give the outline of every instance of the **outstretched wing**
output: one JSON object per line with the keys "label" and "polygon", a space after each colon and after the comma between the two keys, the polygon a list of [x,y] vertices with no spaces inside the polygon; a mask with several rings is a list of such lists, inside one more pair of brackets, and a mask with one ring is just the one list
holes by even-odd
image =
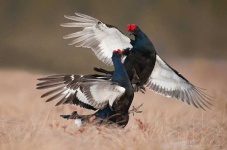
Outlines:
{"label": "outstretched wing", "polygon": [[75,104],[85,108],[95,110],[97,109],[101,109],[107,105],[108,103],[112,106],[113,102],[119,97],[124,94],[125,89],[123,87],[119,86],[108,80],[110,78],[108,77],[96,76],[86,75],[88,76],[76,75],[56,75],[38,79],[42,82],[37,84],[37,89],[43,89],[52,88],[51,90],[41,96],[42,98],[45,97],[49,97],[46,101],[48,102],[56,99],[60,99],[56,106],[63,104]]}
{"label": "outstretched wing", "polygon": [[73,38],[73,41],[68,45],[75,45],[76,47],[80,47],[91,48],[99,59],[108,65],[112,65],[111,57],[112,55],[112,51],[115,50],[119,49],[123,50],[126,49],[130,49],[133,47],[130,43],[130,39],[119,31],[116,27],[105,24],[98,20],[92,17],[82,14],[78,13],[74,13],[77,15],[73,16],[66,16],[64,17],[68,19],[73,21],[75,22],[61,24],[61,26],[66,27],[70,27],[83,28],[83,30],[78,31],[74,33],[64,36],[64,39],[68,39]]}
{"label": "outstretched wing", "polygon": [[213,99],[205,93],[204,94],[203,89],[196,87],[188,81],[180,74],[175,70],[172,68],[157,55],[156,54],[156,59],[155,66],[150,77],[149,78],[146,84],[147,87],[155,92],[163,95],[167,97],[170,97],[178,99],[183,101],[184,102],[186,101],[189,105],[192,104],[196,107],[204,109],[204,106],[208,108],[211,104],[212,105],[210,101]]}

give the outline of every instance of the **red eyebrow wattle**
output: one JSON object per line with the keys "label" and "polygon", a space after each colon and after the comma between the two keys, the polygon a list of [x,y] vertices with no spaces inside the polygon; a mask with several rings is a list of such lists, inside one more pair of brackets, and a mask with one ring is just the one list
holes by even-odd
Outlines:
{"label": "red eyebrow wattle", "polygon": [[131,30],[133,30],[137,27],[136,26],[135,24],[131,24],[130,28],[131,26]]}
{"label": "red eyebrow wattle", "polygon": [[131,25],[129,23],[126,27],[128,31],[131,29]]}

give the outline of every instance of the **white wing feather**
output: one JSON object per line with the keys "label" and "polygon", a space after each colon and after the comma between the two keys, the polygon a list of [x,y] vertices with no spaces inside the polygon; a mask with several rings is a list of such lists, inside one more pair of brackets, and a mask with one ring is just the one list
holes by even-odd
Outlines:
{"label": "white wing feather", "polygon": [[74,27],[79,28],[77,27],[83,28],[83,30],[64,36],[64,39],[68,39],[73,38],[75,39],[69,44],[71,45],[75,45],[76,47],[80,47],[91,48],[99,59],[108,65],[112,65],[111,57],[112,55],[112,51],[115,50],[119,49],[123,50],[128,48],[130,49],[133,47],[130,43],[130,39],[119,31],[117,28],[113,27],[109,27],[105,24],[98,20],[92,17],[82,14],[78,13],[74,13],[77,15],[75,16],[66,16],[64,17],[68,19],[76,22],[60,24],[62,25],[60,26],[67,27]]}
{"label": "white wing feather", "polygon": [[60,99],[58,103],[55,105],[66,104],[74,104],[79,105],[88,109],[101,109],[107,105],[109,103],[111,107],[113,103],[113,102],[124,94],[125,90],[126,89],[108,80],[99,79],[98,77],[95,79],[88,76],[76,75],[55,75],[47,77],[43,78],[39,78],[42,82],[37,84],[37,88],[40,89],[52,88],[53,89],[49,91],[41,96],[42,97],[49,97],[51,94],[52,96],[46,100],[48,101],[46,102],[51,101],[56,99]]}
{"label": "white wing feather", "polygon": [[188,81],[176,71],[174,70],[167,64],[157,55],[156,56],[156,61],[155,66],[146,84],[147,87],[155,92],[163,95],[167,97],[170,97],[185,101],[189,104],[193,104],[195,107],[204,109],[203,106],[208,107],[209,109],[209,105],[213,105],[208,101],[213,99],[212,98],[203,92],[200,88],[196,87]]}
{"label": "white wing feather", "polygon": [[[114,101],[123,95],[125,91],[125,88],[122,87],[114,84],[113,83],[108,81],[103,81],[105,82],[87,82],[81,85],[84,89],[84,92],[87,98],[92,104],[92,106],[96,108],[100,106],[98,105],[101,103],[107,102],[111,107],[114,102]],[[101,109],[100,107],[99,109]]]}

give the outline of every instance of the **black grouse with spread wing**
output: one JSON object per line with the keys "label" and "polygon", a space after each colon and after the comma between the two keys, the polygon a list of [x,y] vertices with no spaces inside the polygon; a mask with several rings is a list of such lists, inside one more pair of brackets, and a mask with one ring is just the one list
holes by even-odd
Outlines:
{"label": "black grouse with spread wing", "polygon": [[[61,25],[64,27],[71,27],[82,28],[82,30],[76,32],[63,37],[66,39],[72,38],[74,40],[69,44],[79,47],[91,48],[99,59],[108,65],[112,65],[111,57],[111,53],[113,49],[122,49],[124,56],[122,60],[131,82],[136,89],[145,90],[143,86],[147,87],[153,91],[167,97],[175,98],[193,105],[198,108],[206,109],[205,107],[210,108],[212,98],[205,93],[204,93],[203,89],[197,87],[192,84],[180,74],[170,66],[158,56],[154,47],[152,43],[143,31],[139,27],[134,24],[127,25],[127,29],[131,34],[135,36],[135,40],[130,39],[121,32],[115,27],[104,23],[99,20],[87,15],[76,13],[76,16],[66,16],[64,17],[71,20],[75,22],[69,23],[65,23]],[[100,72],[113,74],[113,73],[99,68],[94,69]]]}
{"label": "black grouse with spread wing", "polygon": [[[55,105],[68,104],[75,104],[85,108],[95,110],[99,110],[92,115],[83,116],[82,118],[105,119],[111,122],[116,123],[121,126],[125,126],[128,122],[129,116],[129,109],[133,99],[134,95],[133,88],[127,74],[121,61],[121,50],[113,51],[112,60],[115,70],[112,75],[113,76],[103,75],[56,75],[38,79],[42,82],[37,84],[37,89],[41,89],[52,88],[52,90],[42,95],[41,97],[45,97],[49,96],[47,102],[60,98],[60,101]],[[78,122],[81,116],[76,114],[74,119]],[[63,115],[64,119],[68,116]]]}

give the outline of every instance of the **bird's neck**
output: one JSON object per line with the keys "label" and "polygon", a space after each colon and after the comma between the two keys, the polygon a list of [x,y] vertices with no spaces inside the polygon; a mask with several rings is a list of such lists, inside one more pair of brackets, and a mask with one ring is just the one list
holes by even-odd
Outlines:
{"label": "bird's neck", "polygon": [[127,86],[131,86],[128,84],[131,84],[129,78],[125,69],[122,63],[120,58],[116,57],[112,58],[115,70],[113,74],[112,80],[113,82],[117,82],[120,85],[124,87]]}
{"label": "bird's neck", "polygon": [[148,53],[149,55],[149,53],[152,54],[156,52],[152,42],[150,40],[147,36],[146,34],[141,31],[140,33],[139,31],[139,33],[135,35],[135,39],[132,44],[133,46],[133,48],[135,51]]}
{"label": "bird's neck", "polygon": [[142,31],[140,31],[136,34],[135,35],[135,40],[138,39],[147,39],[148,38],[146,34]]}

